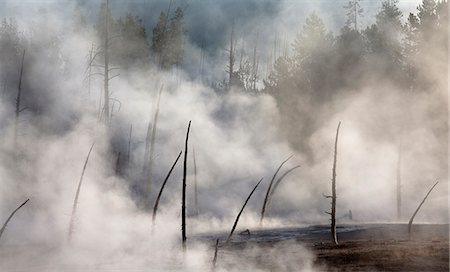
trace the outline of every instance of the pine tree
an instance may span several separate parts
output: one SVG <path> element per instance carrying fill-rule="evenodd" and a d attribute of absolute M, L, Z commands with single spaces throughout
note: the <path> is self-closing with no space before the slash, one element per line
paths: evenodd
<path fill-rule="evenodd" d="M 348 2 L 348 4 L 344 7 L 347 11 L 347 17 L 346 26 L 350 28 L 354 27 L 353 28 L 353 30 L 358 31 L 358 18 L 363 17 L 363 8 L 361 8 L 360 4 L 360 0 L 352 0 Z"/>

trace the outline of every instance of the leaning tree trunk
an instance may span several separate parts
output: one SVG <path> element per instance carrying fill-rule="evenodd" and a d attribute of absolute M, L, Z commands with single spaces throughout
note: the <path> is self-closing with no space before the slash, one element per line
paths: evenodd
<path fill-rule="evenodd" d="M 230 241 L 233 234 L 237 225 L 241 215 L 244 209 L 252 195 L 255 191 L 259 185 L 262 181 L 264 179 L 261 179 L 255 186 L 247 198 L 242 207 L 236 218 L 232 228 L 229 234 L 225 243 L 226 245 Z"/>
<path fill-rule="evenodd" d="M 415 211 L 410 219 L 408 225 L 408 230 L 410 240 L 411 238 L 412 233 L 411 232 L 412 228 L 412 224 L 415 217 L 418 212 L 431 192 L 435 187 L 438 183 L 437 181 L 431 188 L 425 196 L 424 198 Z"/>
<path fill-rule="evenodd" d="M 19 209 L 23 207 L 29 200 L 28 198 L 26 201 L 25 201 L 12 212 L 5 222 L 0 230 L 0 238 L 1 238 L 3 233 L 6 228 L 7 225 L 11 219 Z"/>
<path fill-rule="evenodd" d="M 269 186 L 266 193 L 261 211 L 260 222 L 261 227 L 262 225 L 266 210 L 269 197 L 272 187 L 274 181 L 278 173 L 282 167 L 289 159 L 293 157 L 293 155 L 292 155 L 289 157 L 284 161 L 283 161 L 277 169 L 272 178 L 269 184 Z"/>
<path fill-rule="evenodd" d="M 87 155 L 82 171 L 79 182 L 77 188 L 73 204 L 71 216 L 69 225 L 68 236 L 68 241 L 70 242 L 72 237 L 75 219 L 78 202 L 78 200 L 81 188 L 84 175 L 89 159 L 90 155 L 95 143 L 93 143 Z"/>
<path fill-rule="evenodd" d="M 187 165 L 188 144 L 189 133 L 190 131 L 191 121 L 189 121 L 189 122 L 186 135 L 185 144 L 184 160 L 183 169 L 182 193 L 182 243 L 183 249 L 185 252 L 186 248 L 186 185 Z"/>

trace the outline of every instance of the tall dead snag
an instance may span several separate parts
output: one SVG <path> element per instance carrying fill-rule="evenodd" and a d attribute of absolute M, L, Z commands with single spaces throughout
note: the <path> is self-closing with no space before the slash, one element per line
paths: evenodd
<path fill-rule="evenodd" d="M 410 240 L 411 238 L 412 233 L 411 232 L 412 228 L 412 224 L 415 217 L 421 207 L 424 203 L 427 198 L 431 192 L 435 187 L 438 183 L 437 181 L 431 188 L 425 196 L 424 198 L 415 211 L 410 219 L 408 225 L 408 230 Z"/>
<path fill-rule="evenodd" d="M 129 137 L 128 143 L 127 156 L 127 163 L 129 166 L 130 160 L 131 147 L 132 131 L 132 124 L 130 124 Z"/>
<path fill-rule="evenodd" d="M 336 245 L 338 245 L 337 235 L 336 228 L 336 175 L 337 153 L 337 148 L 339 132 L 341 122 L 340 121 L 337 127 L 335 142 L 334 151 L 334 155 L 332 173 L 332 195 L 330 196 L 324 196 L 327 198 L 331 198 L 332 202 L 331 203 L 331 213 L 327 212 L 325 212 L 331 216 L 331 232 L 333 243 Z"/>
<path fill-rule="evenodd" d="M 152 223 L 153 225 L 155 222 L 156 216 L 159 203 L 162 193 L 168 180 L 170 176 L 180 157 L 181 157 L 182 151 L 180 151 L 180 152 L 172 166 L 167 175 L 161 186 L 160 190 L 157 197 L 153 208 Z"/>
<path fill-rule="evenodd" d="M 230 37 L 229 54 L 229 60 L 228 69 L 229 77 L 228 86 L 228 90 L 232 88 L 231 87 L 233 83 L 234 71 L 235 55 L 235 51 L 234 46 L 235 48 L 234 33 L 234 24 L 233 22 Z"/>
<path fill-rule="evenodd" d="M 106 125 L 109 126 L 109 119 L 110 115 L 109 108 L 109 73 L 110 69 L 109 68 L 109 0 L 106 0 L 105 22 L 104 37 L 104 120 Z"/>
<path fill-rule="evenodd" d="M 216 239 L 215 247 L 214 256 L 212 262 L 212 271 L 215 271 L 217 261 L 218 249 L 219 239 Z"/>
<path fill-rule="evenodd" d="M 267 208 L 269 208 L 271 206 L 272 198 L 273 195 L 279 185 L 287 175 L 288 175 L 296 169 L 302 166 L 298 165 L 291 168 L 284 172 L 282 176 L 280 176 L 274 184 L 274 185 L 271 191 L 270 191 L 267 203 Z"/>
<path fill-rule="evenodd" d="M 262 225 L 266 210 L 270 192 L 271 192 L 272 186 L 275 179 L 278 173 L 282 167 L 287 161 L 293 157 L 293 155 L 292 155 L 289 157 L 284 161 L 283 161 L 277 169 L 272 178 L 269 184 L 264 200 L 261 212 L 260 223 L 261 227 Z"/>
<path fill-rule="evenodd" d="M 242 213 L 244 209 L 252 195 L 254 193 L 256 189 L 262 181 L 264 179 L 260 179 L 251 192 L 244 203 L 241 209 L 236 218 L 232 228 L 229 235 L 228 236 L 226 241 L 225 244 L 228 244 L 231 239 L 232 236 L 234 232 L 239 220 Z"/>
<path fill-rule="evenodd" d="M 79 182 L 77 188 L 73 204 L 71 216 L 69 226 L 68 237 L 68 241 L 70 242 L 72 237 L 74 225 L 75 218 L 78 202 L 78 200 L 84 175 L 89 159 L 90 155 L 95 143 L 93 143 L 89 150 L 83 167 Z"/>
<path fill-rule="evenodd" d="M 161 85 L 156 103 L 155 110 L 153 117 L 152 124 L 150 121 L 147 130 L 146 147 L 145 151 L 144 168 L 144 176 L 147 180 L 146 195 L 145 194 L 147 201 L 145 202 L 147 209 L 149 206 L 149 200 L 151 192 L 152 186 L 152 177 L 153 163 L 155 146 L 157 126 L 159 114 L 160 106 L 160 101 L 164 85 Z"/>
<path fill-rule="evenodd" d="M 14 148 L 16 151 L 18 132 L 19 118 L 20 112 L 21 112 L 25 109 L 21 109 L 20 106 L 21 98 L 22 86 L 23 70 L 24 66 L 25 48 L 23 51 L 21 65 L 19 77 L 18 91 L 17 94 L 15 112 L 14 134 Z"/>
<path fill-rule="evenodd" d="M 0 230 L 0 240 L 1 238 L 3 233 L 7 226 L 7 225 L 11 219 L 19 209 L 20 209 L 30 200 L 28 199 L 25 201 L 14 210 L 7 219 L 4 223 L 1 229 Z"/>
<path fill-rule="evenodd" d="M 191 122 L 192 121 L 189 121 L 189 122 L 186 135 L 185 144 L 184 160 L 183 167 L 183 171 L 182 192 L 182 242 L 183 250 L 186 250 L 186 186 L 187 166 L 188 142 Z"/>
<path fill-rule="evenodd" d="M 400 220 L 401 220 L 401 179 L 401 147 L 399 147 L 398 157 L 397 166 L 397 189 L 397 219 Z"/>
<path fill-rule="evenodd" d="M 193 155 L 194 173 L 194 197 L 195 213 L 197 217 L 199 215 L 198 200 L 198 192 L 197 175 L 197 168 L 195 152 L 195 148 L 193 148 Z"/>

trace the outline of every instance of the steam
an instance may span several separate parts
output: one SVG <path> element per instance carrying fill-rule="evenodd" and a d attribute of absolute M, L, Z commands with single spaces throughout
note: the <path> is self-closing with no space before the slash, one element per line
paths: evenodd
<path fill-rule="evenodd" d="M 278 187 L 267 208 L 264 227 L 328 224 L 329 203 L 321 195 L 329 193 L 335 125 L 341 120 L 337 219 L 350 209 L 359 222 L 392 221 L 396 216 L 396 174 L 398 144 L 402 146 L 403 213 L 410 215 L 423 195 L 424 186 L 435 180 L 447 182 L 447 130 L 443 92 L 407 94 L 388 81 L 374 85 L 370 77 L 361 80 L 368 83 L 360 90 L 349 90 L 332 101 L 326 109 L 314 110 L 305 102 L 297 102 L 296 107 L 313 110 L 320 125 L 309 136 L 301 134 L 301 127 L 280 127 L 281 115 L 276 100 L 270 94 L 250 95 L 235 89 L 224 95 L 217 93 L 206 82 L 222 78 L 226 65 L 223 51 L 228 35 L 225 31 L 208 43 L 210 48 L 201 49 L 200 40 L 206 40 L 194 28 L 186 42 L 187 66 L 175 71 L 162 71 L 155 67 L 125 71 L 111 82 L 111 96 L 122 105 L 114 107 L 111 127 L 105 128 L 99 121 L 99 99 L 102 95 L 101 78 L 93 79 L 90 95 L 84 82 L 87 58 L 96 34 L 73 32 L 67 19 L 75 4 L 66 9 L 57 1 L 25 4 L 7 0 L 0 5 L 14 16 L 28 41 L 22 90 L 23 103 L 27 108 L 20 116 L 16 149 L 12 143 L 14 131 L 14 100 L 18 79 L 16 74 L 9 75 L 7 92 L 0 97 L 0 128 L 4 137 L 0 145 L 0 220 L 7 217 L 17 204 L 28 198 L 29 202 L 9 223 L 0 241 L 0 270 L 22 270 L 45 271 L 54 270 L 93 271 L 113 269 L 202 271 L 209 269 L 214 251 L 214 240 L 210 244 L 197 241 L 191 237 L 207 232 L 228 231 L 246 196 L 257 178 L 264 177 L 267 182 L 281 161 L 293 153 L 295 156 L 285 166 L 288 170 L 300 164 L 301 168 L 289 174 Z M 165 87 L 160 104 L 152 170 L 154 188 L 160 188 L 175 157 L 183 149 L 186 124 L 192 119 L 189 149 L 195 146 L 198 184 L 198 218 L 194 204 L 194 166 L 189 155 L 187 183 L 187 225 L 188 249 L 183 256 L 180 231 L 181 167 L 175 167 L 161 197 L 153 234 L 151 215 L 143 203 L 149 200 L 153 203 L 158 192 L 154 189 L 151 196 L 145 195 L 142 174 L 147 129 L 162 82 Z M 263 255 L 276 271 L 315 270 L 313 253 L 297 244 L 283 243 L 266 250 L 257 246 L 245 248 L 241 257 L 219 249 L 217 271 L 234 271 L 233 264 L 241 264 L 240 270 L 268 269 L 244 259 Z M 325 4 L 305 3 L 305 9 L 297 2 L 283 1 L 245 19 L 239 36 L 250 35 L 253 26 L 269 26 L 259 29 L 261 37 L 277 28 L 281 36 L 294 37 L 303 22 L 294 22 L 298 29 L 287 28 L 295 18 L 289 11 L 321 9 Z M 448 187 L 439 186 L 417 216 L 416 222 L 448 222 Z M 239 221 L 239 227 L 252 229 L 259 226 L 261 205 L 269 183 L 263 181 L 248 203 Z M 84 176 L 70 246 L 66 241 L 73 199 L 87 151 L 95 141 Z M 231 1 L 233 9 L 225 11 L 209 8 L 205 25 L 220 15 L 233 14 L 242 2 L 260 7 L 255 1 Z M 208 55 L 204 70 L 210 73 L 207 80 L 199 80 L 197 58 L 203 49 Z M 304 141 L 314 155 L 304 154 L 286 135 L 294 135 Z M 260 41 L 261 61 L 270 57 L 273 45 Z M 127 154 L 130 146 L 129 161 L 122 162 L 120 175 L 115 174 L 117 154 Z M 84 13 L 99 4 L 81 0 Z M 113 3 L 113 13 L 122 16 L 123 4 Z M 279 254 L 287 249 L 294 250 L 295 260 Z M 197 13 L 198 1 L 192 3 L 187 12 Z M 331 30 L 339 25 L 327 16 Z M 446 87 L 445 79 L 436 78 L 437 85 Z M 440 68 L 428 63 L 431 75 Z M 195 16 L 190 16 L 189 25 L 196 25 Z"/>

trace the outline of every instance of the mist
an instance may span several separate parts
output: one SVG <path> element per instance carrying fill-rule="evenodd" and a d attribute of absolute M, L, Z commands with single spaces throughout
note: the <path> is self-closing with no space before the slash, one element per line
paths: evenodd
<path fill-rule="evenodd" d="M 410 12 L 417 14 L 422 1 L 392 1 L 401 15 L 387 22 L 379 14 L 383 4 L 373 1 L 361 1 L 362 12 L 356 25 L 347 22 L 346 1 L 221 1 L 218 5 L 202 1 L 159 1 L 110 1 L 109 44 L 110 51 L 109 116 L 105 116 L 104 84 L 104 5 L 98 1 L 2 1 L 0 16 L 4 20 L 0 27 L 0 127 L 3 137 L 0 147 L 0 220 L 5 220 L 16 207 L 26 199 L 31 199 L 12 219 L 0 239 L 0 269 L 7 271 L 57 271 L 142 270 L 209 271 L 215 244 L 195 237 L 228 232 L 247 195 L 259 179 L 265 178 L 246 207 L 238 226 L 238 231 L 259 229 L 260 211 L 269 182 L 280 163 L 293 154 L 284 169 L 301 165 L 281 183 L 274 194 L 264 224 L 266 228 L 320 225 L 329 225 L 329 201 L 322 196 L 330 193 L 335 131 L 338 123 L 342 122 L 337 163 L 337 217 L 345 217 L 350 209 L 357 223 L 405 223 L 435 180 L 440 182 L 416 218 L 416 222 L 435 224 L 449 222 L 448 197 L 448 104 L 447 30 L 448 14 L 447 1 L 440 2 L 434 25 L 418 24 L 407 16 Z M 248 260 L 264 255 L 277 271 L 307 271 L 328 269 L 314 264 L 314 254 L 306 246 L 295 249 L 298 259 L 278 255 L 291 243 L 275 245 L 268 253 L 256 246 L 246 247 L 241 258 L 226 253 L 218 271 L 271 270 Z M 165 188 L 153 228 L 148 202 L 153 205 L 161 185 L 178 153 L 183 150 L 188 121 L 192 121 L 187 158 L 187 221 L 188 251 L 181 248 L 181 221 L 182 163 L 178 162 Z M 84 174 L 71 242 L 67 239 L 75 193 L 89 149 L 94 144 Z M 158 40 L 155 35 L 161 12 L 168 13 L 166 29 L 174 30 L 166 38 Z M 162 92 L 154 141 L 148 156 L 149 131 L 155 126 L 154 114 L 160 88 Z M 397 213 L 397 176 L 400 171 L 402 186 L 401 217 Z M 230 50 L 234 55 L 234 71 L 230 73 Z M 195 180 L 197 180 L 198 204 L 195 208 Z M 24 53 L 23 78 L 18 77 Z M 20 106 L 17 98 L 19 81 L 21 85 Z M 177 22 L 177 6 L 183 13 Z M 196 160 L 195 174 L 193 160 L 194 149 Z"/>

